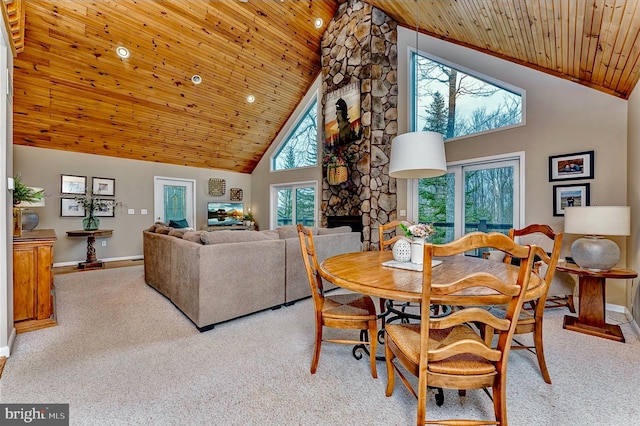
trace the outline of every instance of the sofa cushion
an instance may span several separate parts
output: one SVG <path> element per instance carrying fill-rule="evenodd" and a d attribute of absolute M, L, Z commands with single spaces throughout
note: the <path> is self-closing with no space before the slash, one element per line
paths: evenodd
<path fill-rule="evenodd" d="M 276 230 L 279 234 L 279 238 L 282 239 L 293 238 L 297 238 L 298 235 L 297 230 L 297 226 L 295 225 L 287 225 L 276 228 Z"/>
<path fill-rule="evenodd" d="M 197 231 L 189 230 L 184 233 L 182 237 L 185 240 L 197 243 L 202 244 L 202 234 L 207 232 L 205 231 Z"/>
<path fill-rule="evenodd" d="M 161 225 L 157 225 L 155 229 L 155 233 L 162 234 L 169 234 L 169 233 L 173 228 L 167 226 Z"/>
<path fill-rule="evenodd" d="M 266 236 L 270 239 L 276 239 L 274 240 L 280 239 L 279 236 L 279 234 L 277 230 L 264 230 L 262 231 L 258 231 L 262 234 Z"/>
<path fill-rule="evenodd" d="M 224 230 L 222 231 L 216 231 L 204 232 L 201 237 L 203 244 L 207 245 L 211 244 L 232 243 L 269 240 L 272 239 L 268 235 L 261 232 L 238 230 Z"/>
<path fill-rule="evenodd" d="M 181 228 L 177 229 L 172 229 L 168 234 L 169 236 L 173 236 L 179 238 L 183 238 L 184 234 L 193 229 L 187 228 Z"/>
<path fill-rule="evenodd" d="M 187 228 L 190 226 L 189 225 L 186 219 L 181 219 L 179 220 L 170 220 L 169 225 L 170 227 L 177 228 Z"/>
<path fill-rule="evenodd" d="M 335 234 L 348 233 L 352 232 L 352 228 L 349 226 L 338 226 L 340 227 L 330 228 L 318 228 L 318 235 L 328 235 Z"/>

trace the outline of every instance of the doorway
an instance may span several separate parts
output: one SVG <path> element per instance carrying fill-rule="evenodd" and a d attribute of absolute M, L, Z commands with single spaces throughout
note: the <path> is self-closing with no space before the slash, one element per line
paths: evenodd
<path fill-rule="evenodd" d="M 186 219 L 189 227 L 197 229 L 196 223 L 195 210 L 196 201 L 195 198 L 195 179 L 189 179 L 162 177 L 154 176 L 154 215 L 155 221 L 169 223 L 170 220 L 179 220 Z"/>

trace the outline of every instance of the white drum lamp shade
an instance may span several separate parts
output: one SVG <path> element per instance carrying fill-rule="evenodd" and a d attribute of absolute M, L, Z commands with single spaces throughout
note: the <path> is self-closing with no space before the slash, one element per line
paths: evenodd
<path fill-rule="evenodd" d="M 565 207 L 565 223 L 564 232 L 568 234 L 581 234 L 586 235 L 574 242 L 571 247 L 572 256 L 577 265 L 583 268 L 593 270 L 609 270 L 617 264 L 620 258 L 620 250 L 616 243 L 603 236 L 630 236 L 630 208 L 626 206 L 586 206 L 584 207 Z"/>
<path fill-rule="evenodd" d="M 426 131 L 424 132 L 412 132 L 403 134 L 398 136 L 393 139 L 391 149 L 389 171 L 389 175 L 394 178 L 414 179 L 421 178 L 427 178 L 440 176 L 445 174 L 447 170 L 443 135 L 437 132 Z"/>

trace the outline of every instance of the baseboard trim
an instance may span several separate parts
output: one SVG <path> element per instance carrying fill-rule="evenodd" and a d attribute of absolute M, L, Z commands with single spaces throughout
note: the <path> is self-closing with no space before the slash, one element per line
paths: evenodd
<path fill-rule="evenodd" d="M 143 255 L 137 255 L 133 256 L 118 257 L 110 258 L 103 258 L 99 260 L 106 262 L 120 261 L 133 260 L 140 260 L 144 258 Z M 52 267 L 59 267 L 74 266 L 81 262 L 85 262 L 85 258 L 81 260 L 72 261 L 66 262 L 62 262 L 54 263 Z"/>
<path fill-rule="evenodd" d="M 9 357 L 10 357 L 11 349 L 12 348 L 16 338 L 16 328 L 12 327 L 10 336 L 9 337 L 7 346 L 1 347 L 0 348 L 0 356 Z"/>

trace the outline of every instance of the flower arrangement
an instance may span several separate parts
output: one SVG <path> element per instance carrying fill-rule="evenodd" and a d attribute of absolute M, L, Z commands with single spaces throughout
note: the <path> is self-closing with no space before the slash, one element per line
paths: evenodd
<path fill-rule="evenodd" d="M 350 149 L 345 150 L 338 148 L 326 148 L 323 152 L 323 158 L 322 160 L 323 164 L 330 165 L 337 164 L 344 165 L 353 162 L 355 159 L 356 154 Z"/>
<path fill-rule="evenodd" d="M 86 213 L 90 216 L 92 216 L 94 211 L 99 210 L 105 210 L 109 208 L 110 204 L 114 202 L 114 200 L 101 199 L 97 199 L 93 197 L 93 193 L 89 195 L 75 197 L 76 202 L 84 208 Z"/>
<path fill-rule="evenodd" d="M 398 226 L 405 232 L 405 236 L 415 238 L 425 238 L 435 233 L 435 229 L 432 224 L 423 224 L 419 223 L 414 225 L 408 226 L 401 224 Z"/>

